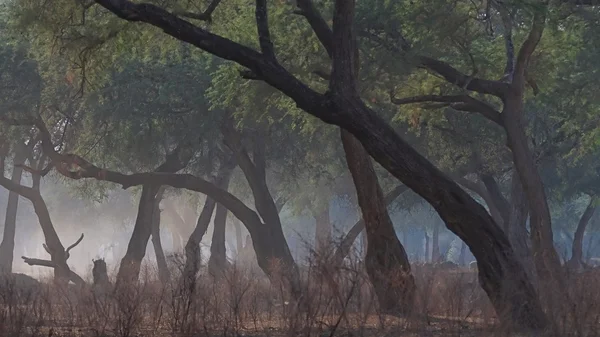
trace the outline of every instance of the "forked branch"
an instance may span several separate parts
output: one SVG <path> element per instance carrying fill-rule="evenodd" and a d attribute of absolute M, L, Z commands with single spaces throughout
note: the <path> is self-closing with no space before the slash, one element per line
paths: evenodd
<path fill-rule="evenodd" d="M 276 58 L 272 41 L 270 35 L 268 20 L 267 1 L 265 0 L 256 0 L 255 16 L 256 20 L 259 39 L 259 44 L 262 52 L 264 56 L 270 59 L 275 60 Z"/>
<path fill-rule="evenodd" d="M 449 106 L 457 110 L 478 113 L 502 127 L 503 123 L 500 114 L 495 108 L 487 103 L 467 95 L 425 95 L 402 98 L 401 99 L 395 98 L 393 91 L 390 91 L 390 101 L 397 105 L 432 102 L 446 103 L 445 106 Z"/>
<path fill-rule="evenodd" d="M 215 10 L 222 0 L 213 0 L 204 12 L 200 13 L 189 12 L 189 11 L 174 12 L 174 14 L 184 17 L 207 22 L 210 23 L 212 22 L 212 15 Z"/>
<path fill-rule="evenodd" d="M 67 260 L 70 256 L 70 250 L 77 246 L 83 239 L 84 238 L 84 234 L 82 233 L 78 240 L 67 248 L 66 250 Z"/>

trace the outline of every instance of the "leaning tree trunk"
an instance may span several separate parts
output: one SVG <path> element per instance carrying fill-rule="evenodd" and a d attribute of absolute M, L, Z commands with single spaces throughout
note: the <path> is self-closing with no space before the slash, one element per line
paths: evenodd
<path fill-rule="evenodd" d="M 138 207 L 138 211 L 133 232 L 130 238 L 125 256 L 122 258 L 117 276 L 116 287 L 118 290 L 121 286 L 132 285 L 138 281 L 141 266 L 152 232 L 152 227 L 155 198 L 157 193 L 159 192 L 160 186 L 150 185 L 144 185 L 142 191 Z"/>
<path fill-rule="evenodd" d="M 5 217 L 4 230 L 2 240 L 0 244 L 0 273 L 11 273 L 14 256 L 16 225 L 19 198 L 19 194 L 13 191 L 9 191 L 9 195 L 8 200 Z M 26 157 L 25 153 L 20 151 L 15 154 L 11 180 L 16 184 L 20 185 L 23 171 L 23 169 L 20 165 L 24 164 Z"/>
<path fill-rule="evenodd" d="M 73 245 L 66 250 L 62 244 L 56 232 L 47 207 L 45 202 L 39 191 L 39 188 L 41 176 L 32 173 L 33 183 L 33 188 L 23 186 L 3 177 L 0 177 L 0 185 L 11 191 L 15 192 L 31 201 L 32 203 L 45 239 L 44 249 L 51 255 L 51 261 L 26 257 L 22 257 L 24 262 L 28 264 L 53 268 L 55 281 L 62 286 L 66 286 L 70 280 L 79 285 L 84 285 L 85 283 L 77 274 L 71 271 L 67 263 L 69 256 L 69 250 L 77 245 L 82 240 L 83 236 Z"/>
<path fill-rule="evenodd" d="M 214 227 L 211 245 L 211 253 L 208 264 L 209 272 L 213 277 L 221 277 L 227 268 L 226 243 L 226 227 L 228 210 L 220 204 L 217 203 L 215 217 L 213 223 Z"/>
<path fill-rule="evenodd" d="M 334 256 L 332 260 L 335 265 L 341 265 L 346 257 L 349 253 L 356 239 L 359 235 L 364 229 L 364 219 L 361 218 L 358 222 L 356 222 L 348 232 L 342 239 L 340 243 L 335 252 Z M 404 185 L 400 185 L 395 188 L 391 191 L 385 196 L 385 202 L 386 206 L 388 206 L 401 195 L 409 189 Z"/>
<path fill-rule="evenodd" d="M 170 278 L 170 273 L 166 259 L 160 235 L 161 216 L 160 213 L 160 203 L 164 195 L 165 187 L 161 186 L 153 202 L 152 211 L 152 225 L 151 234 L 153 247 L 154 249 L 157 263 L 159 278 L 162 283 L 167 284 Z"/>
<path fill-rule="evenodd" d="M 585 231 L 588 224 L 595 212 L 597 207 L 596 204 L 597 200 L 596 197 L 592 196 L 585 210 L 580 219 L 573 238 L 572 250 L 572 254 L 571 258 L 567 264 L 568 268 L 573 271 L 579 271 L 583 268 L 584 264 L 583 259 L 583 240 Z"/>
<path fill-rule="evenodd" d="M 512 152 L 514 165 L 520 179 L 527 201 L 530 213 L 531 238 L 534 261 L 538 275 L 545 285 L 543 292 L 544 297 L 548 297 L 558 292 L 566 295 L 566 285 L 558 254 L 555 250 L 552 231 L 550 211 L 542 179 L 538 171 L 528 140 L 525 130 L 525 123 L 523 115 L 523 97 L 517 93 L 513 93 L 506 98 L 504 108 L 501 116 L 507 136 L 507 143 Z"/>
<path fill-rule="evenodd" d="M 152 226 L 154 209 L 156 197 L 161 189 L 160 185 L 149 184 L 143 186 L 138 207 L 138 211 L 133 232 L 130 238 L 125 256 L 122 258 L 116 280 L 115 290 L 120 291 L 123 286 L 128 287 L 123 289 L 127 292 L 129 286 L 134 285 L 138 280 L 142 261 L 145 255 L 149 240 L 152 233 Z M 189 143 L 182 143 L 172 152 L 167 154 L 165 162 L 156 168 L 155 172 L 164 173 L 174 173 L 184 168 L 190 161 L 192 152 L 189 148 Z"/>
<path fill-rule="evenodd" d="M 184 281 L 192 285 L 200 269 L 201 261 L 201 249 L 200 244 L 204 235 L 206 232 L 211 220 L 215 206 L 215 201 L 211 198 L 207 196 L 205 203 L 199 217 L 195 228 L 188 240 L 185 247 L 185 254 L 186 258 L 183 273 Z"/>
<path fill-rule="evenodd" d="M 252 216 L 242 220 L 249 231 L 255 251 L 259 267 L 268 275 L 272 282 L 281 282 L 283 286 L 290 291 L 292 296 L 297 300 L 301 300 L 300 278 L 298 268 L 291 253 L 283 231 L 279 211 L 268 187 L 266 179 L 266 163 L 264 142 L 258 136 L 254 140 L 254 146 L 252 160 L 242 143 L 240 134 L 233 126 L 232 120 L 228 119 L 223 125 L 224 140 L 227 145 L 234 153 L 236 161 L 244 174 L 252 192 L 256 209 L 264 223 L 257 217 Z"/>
<path fill-rule="evenodd" d="M 412 309 L 416 288 L 407 255 L 395 232 L 392 221 L 387 211 L 383 193 L 378 181 L 371 159 L 362 146 L 348 131 L 341 130 L 342 140 L 348 166 L 353 178 L 359 203 L 365 223 L 367 238 L 367 252 L 365 260 L 366 269 L 378 299 L 381 310 L 388 313 L 403 314 L 409 313 Z"/>

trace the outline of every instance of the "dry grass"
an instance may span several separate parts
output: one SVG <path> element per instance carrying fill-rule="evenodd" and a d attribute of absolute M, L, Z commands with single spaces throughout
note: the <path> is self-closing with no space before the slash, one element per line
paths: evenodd
<path fill-rule="evenodd" d="M 141 276 L 141 281 L 128 295 L 117 298 L 112 292 L 95 289 L 61 288 L 46 280 L 38 288 L 21 290 L 18 284 L 7 282 L 0 289 L 0 336 L 123 336 L 329 336 L 502 336 L 502 327 L 498 326 L 490 303 L 478 284 L 476 274 L 468 269 L 449 270 L 423 265 L 412 268 L 419 288 L 413 317 L 399 318 L 380 314 L 377 310 L 377 301 L 360 264 L 351 263 L 343 268 L 331 268 L 314 260 L 301 267 L 304 305 L 297 307 L 281 287 L 268 281 L 261 272 L 232 266 L 220 280 L 202 273 L 191 285 L 180 282 L 180 264 L 172 263 L 173 282 L 163 285 L 156 280 L 154 271 L 146 268 Z M 597 287 L 600 281 L 600 273 L 590 272 L 572 277 L 571 297 L 577 303 L 568 307 L 572 315 L 556 323 L 560 330 L 555 336 L 597 336 L 600 329 L 600 293 Z"/>

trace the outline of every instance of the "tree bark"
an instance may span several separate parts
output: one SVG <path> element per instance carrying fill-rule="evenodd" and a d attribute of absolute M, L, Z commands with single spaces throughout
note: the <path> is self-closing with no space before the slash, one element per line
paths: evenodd
<path fill-rule="evenodd" d="M 170 273 L 163 248 L 160 233 L 161 218 L 160 213 L 160 204 L 164 194 L 165 188 L 164 186 L 161 186 L 155 197 L 153 201 L 152 210 L 152 225 L 151 234 L 152 242 L 155 253 L 157 263 L 158 271 L 158 275 L 160 280 L 163 284 L 167 284 L 170 279 Z"/>
<path fill-rule="evenodd" d="M 244 222 L 250 233 L 255 251 L 259 267 L 274 281 L 282 281 L 284 287 L 290 290 L 295 299 L 300 299 L 301 295 L 299 270 L 289 249 L 282 227 L 278 209 L 268 187 L 266 180 L 266 164 L 264 150 L 264 144 L 257 136 L 254 140 L 253 160 L 251 159 L 241 140 L 241 134 L 234 128 L 231 120 L 227 120 L 223 125 L 224 141 L 233 152 L 237 163 L 244 174 L 252 192 L 256 209 L 264 223 L 255 225 Z"/>
<path fill-rule="evenodd" d="M 160 187 L 155 185 L 144 185 L 142 191 L 139 202 L 136 220 L 133 232 L 130 238 L 125 256 L 122 258 L 117 276 L 116 287 L 117 289 L 123 286 L 127 286 L 135 284 L 138 280 L 139 275 L 142 262 L 146 252 L 147 246 L 151 236 L 154 218 L 154 209 L 155 199 Z"/>
<path fill-rule="evenodd" d="M 222 276 L 226 269 L 228 264 L 226 252 L 226 243 L 225 245 L 226 236 L 227 210 L 222 204 L 217 204 L 215 217 L 213 223 L 214 228 L 211 245 L 211 253 L 208 264 L 209 272 L 212 276 L 217 277 Z"/>
<path fill-rule="evenodd" d="M 19 198 L 19 194 L 13 191 L 9 191 L 8 201 L 6 210 L 4 228 L 2 240 L 0 244 L 0 273 L 11 273 L 14 256 L 16 225 Z M 23 171 L 22 167 L 19 165 L 23 165 L 28 155 L 22 151 L 18 151 L 15 155 L 11 180 L 16 184 L 20 185 Z"/>
<path fill-rule="evenodd" d="M 356 223 L 355 223 L 345 236 L 341 239 L 339 246 L 338 246 L 334 255 L 333 262 L 336 265 L 341 265 L 346 257 L 349 253 L 356 239 L 364 229 L 364 220 L 361 216 L 361 219 Z M 399 185 L 391 191 L 385 196 L 385 202 L 386 206 L 388 206 L 401 195 L 409 189 L 404 185 Z"/>
<path fill-rule="evenodd" d="M 597 208 L 596 204 L 597 200 L 596 196 L 591 196 L 588 204 L 584 212 L 580 218 L 577 228 L 573 237 L 572 252 L 571 258 L 567 264 L 568 268 L 573 271 L 580 271 L 584 267 L 583 256 L 583 240 L 585 231 L 588 224 L 590 220 L 593 216 Z"/>
<path fill-rule="evenodd" d="M 341 136 L 348 166 L 352 175 L 359 203 L 365 223 L 367 242 L 367 251 L 365 259 L 366 269 L 378 299 L 381 310 L 386 313 L 407 314 L 412 310 L 416 288 L 407 255 L 395 232 L 392 222 L 387 211 L 383 193 L 370 158 L 360 143 L 347 131 L 341 130 Z"/>
<path fill-rule="evenodd" d="M 511 188 L 511 210 L 507 227 L 507 233 L 516 255 L 524 266 L 527 273 L 535 287 L 538 283 L 538 276 L 536 272 L 535 264 L 531 253 L 529 236 L 528 235 L 526 225 L 529 210 L 527 200 L 518 174 L 515 172 L 512 177 Z"/>
<path fill-rule="evenodd" d="M 185 247 L 185 251 L 186 259 L 183 273 L 184 281 L 189 284 L 193 284 L 200 269 L 201 261 L 201 249 L 200 244 L 204 235 L 206 232 L 211 220 L 216 203 L 213 198 L 207 197 L 204 205 L 199 217 L 195 228 L 188 240 Z"/>
<path fill-rule="evenodd" d="M 491 174 L 485 173 L 480 175 L 481 180 L 489 194 L 491 201 L 494 205 L 498 212 L 501 218 L 501 222 L 497 223 L 500 225 L 504 225 L 505 229 L 508 226 L 511 209 L 509 203 L 502 193 L 495 178 Z"/>

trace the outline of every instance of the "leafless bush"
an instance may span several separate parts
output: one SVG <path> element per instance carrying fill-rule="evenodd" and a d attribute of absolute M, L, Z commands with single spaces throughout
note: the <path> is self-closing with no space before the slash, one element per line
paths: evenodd
<path fill-rule="evenodd" d="M 492 306 L 478 283 L 476 272 L 467 267 L 415 264 L 412 269 L 418 289 L 412 317 L 395 317 L 378 313 L 377 299 L 370 284 L 360 255 L 355 252 L 349 255 L 342 265 L 333 264 L 328 255 L 314 253 L 299 263 L 301 295 L 298 300 L 287 293 L 277 269 L 279 265 L 274 261 L 270 279 L 260 271 L 232 261 L 230 268 L 217 278 L 210 275 L 204 266 L 195 278 L 185 278 L 183 274 L 183 260 L 174 256 L 169 260 L 173 278 L 166 284 L 160 283 L 154 267 L 145 267 L 138 282 L 124 291 L 102 290 L 92 286 L 85 288 L 70 286 L 66 288 L 53 283 L 50 278 L 25 286 L 25 282 L 16 282 L 15 277 L 3 279 L 0 285 L 0 336 L 159 336 L 315 336 L 399 336 L 422 335 L 445 336 L 502 336 L 503 327 L 497 325 Z M 558 317 L 552 336 L 597 337 L 600 326 L 600 293 L 594 288 L 600 281 L 600 271 L 594 269 L 570 276 L 569 303 L 564 317 Z"/>

